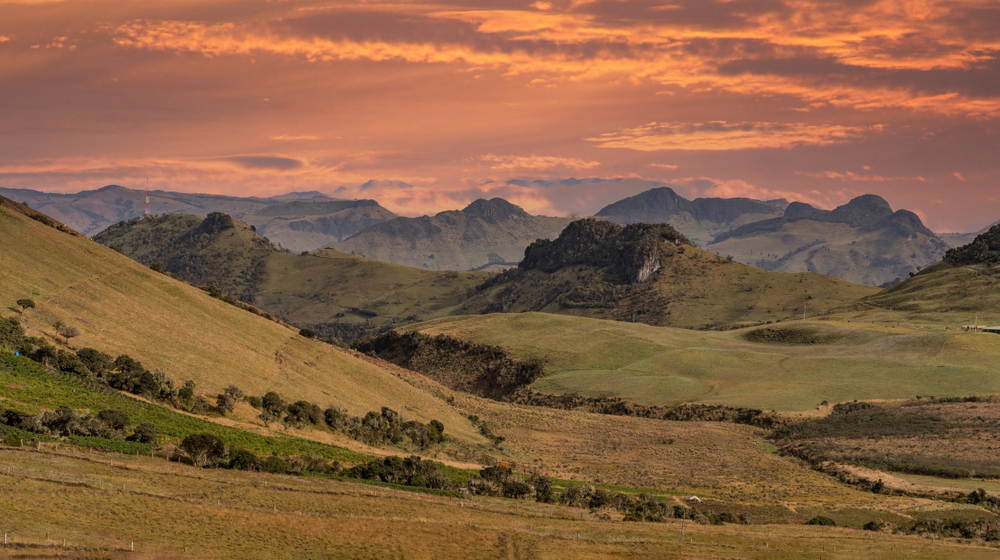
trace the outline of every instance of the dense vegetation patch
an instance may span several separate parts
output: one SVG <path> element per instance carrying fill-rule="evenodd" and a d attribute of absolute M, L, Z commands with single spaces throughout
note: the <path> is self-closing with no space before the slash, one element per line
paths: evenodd
<path fill-rule="evenodd" d="M 976 237 L 972 242 L 967 245 L 951 249 L 946 252 L 944 260 L 954 265 L 961 266 L 985 263 L 990 264 L 1000 263 L 1000 225 L 994 225 L 990 229 Z"/>
<path fill-rule="evenodd" d="M 494 399 L 503 399 L 520 388 L 529 385 L 544 373 L 542 362 L 517 360 L 502 347 L 468 342 L 444 335 L 431 336 L 417 332 L 401 333 L 397 331 L 391 331 L 377 337 L 362 339 L 354 344 L 355 350 L 373 355 L 398 365 L 424 374 L 451 388 Z"/>

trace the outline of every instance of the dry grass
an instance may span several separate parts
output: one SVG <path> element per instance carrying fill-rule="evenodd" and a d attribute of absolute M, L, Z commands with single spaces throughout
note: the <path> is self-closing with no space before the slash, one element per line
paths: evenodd
<path fill-rule="evenodd" d="M 0 253 L 0 295 L 12 309 L 17 298 L 32 297 L 38 305 L 20 316 L 28 333 L 64 344 L 54 333 L 53 323 L 58 320 L 79 326 L 83 334 L 71 340 L 74 348 L 90 346 L 113 355 L 124 353 L 142 361 L 149 369 L 159 369 L 179 383 L 189 378 L 196 382 L 199 392 L 214 394 L 231 383 L 257 396 L 274 389 L 287 399 L 341 405 L 357 416 L 389 405 L 407 418 L 426 422 L 435 418 L 444 423 L 449 434 L 469 441 L 483 441 L 468 421 L 441 399 L 413 387 L 392 374 L 332 346 L 298 336 L 297 331 L 230 306 L 186 284 L 154 272 L 97 243 L 62 233 L 4 209 L 0 209 L 0 235 L 5 241 L 5 250 Z"/>
<path fill-rule="evenodd" d="M 47 453 L 2 448 L 0 452 L 0 503 L 5 514 L 0 522 L 11 543 L 19 546 L 48 544 L 52 549 L 0 547 L 0 556 L 61 550 L 64 538 L 72 555 L 96 554 L 114 557 L 282 558 L 323 557 L 350 558 L 546 558 L 669 557 L 704 558 L 735 557 L 797 558 L 981 558 L 996 557 L 995 549 L 902 536 L 803 525 L 703 526 L 686 522 L 683 530 L 688 542 L 680 543 L 681 523 L 627 523 L 599 520 L 580 509 L 496 499 L 459 500 L 321 479 L 195 469 L 157 460 L 118 457 L 111 468 L 111 456 L 81 456 L 70 450 Z M 125 553 L 134 542 L 135 555 Z"/>

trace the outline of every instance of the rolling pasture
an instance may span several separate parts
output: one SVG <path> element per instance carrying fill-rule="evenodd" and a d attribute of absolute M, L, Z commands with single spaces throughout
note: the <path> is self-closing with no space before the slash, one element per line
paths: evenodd
<path fill-rule="evenodd" d="M 833 403 L 859 399 L 913 399 L 916 395 L 957 396 L 1000 392 L 1000 379 L 994 374 L 1000 366 L 1000 336 L 920 325 L 911 327 L 840 321 L 789 321 L 748 329 L 728 331 L 696 331 L 538 313 L 447 317 L 409 327 L 428 334 L 446 334 L 475 342 L 504 346 L 522 358 L 542 358 L 548 373 L 532 386 L 537 391 L 556 394 L 577 393 L 587 396 L 615 396 L 643 404 L 673 405 L 694 402 L 799 412 L 817 408 L 824 400 Z M 770 329 L 756 336 L 747 334 L 757 329 Z"/>

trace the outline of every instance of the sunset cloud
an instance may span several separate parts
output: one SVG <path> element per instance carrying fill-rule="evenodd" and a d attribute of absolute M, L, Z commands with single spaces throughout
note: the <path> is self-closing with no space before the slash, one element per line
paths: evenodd
<path fill-rule="evenodd" d="M 716 151 L 779 148 L 787 148 L 806 145 L 824 145 L 849 141 L 863 134 L 867 128 L 836 125 L 812 125 L 801 123 L 729 123 L 722 120 L 702 123 L 673 124 L 653 122 L 643 126 L 624 129 L 616 133 L 607 133 L 595 138 L 587 138 L 604 148 L 623 148 L 642 151 L 677 150 L 711 150 Z"/>
<path fill-rule="evenodd" d="M 53 190 L 151 182 L 174 189 L 264 193 L 307 190 L 377 198 L 393 210 L 408 214 L 460 207 L 479 196 L 506 196 L 534 212 L 587 214 L 643 188 L 646 173 L 695 195 L 796 199 L 828 207 L 847 201 L 855 190 L 876 191 L 900 207 L 932 207 L 975 229 L 1000 217 L 1000 201 L 991 200 L 1000 166 L 995 157 L 1000 109 L 1000 8 L 994 0 L 631 0 L 399 3 L 320 0 L 166 3 L 96 0 L 92 2 L 5 3 L 0 24 L 0 107 L 8 108 L 0 122 L 0 185 Z M 960 181 L 970 201 L 933 192 Z"/>
<path fill-rule="evenodd" d="M 523 170 L 540 170 L 557 168 L 584 169 L 591 169 L 601 166 L 599 161 L 588 161 L 576 158 L 532 155 L 528 156 L 515 156 L 511 155 L 499 156 L 492 153 L 479 158 L 485 161 L 491 163 L 490 168 L 494 170 L 508 171 Z"/>

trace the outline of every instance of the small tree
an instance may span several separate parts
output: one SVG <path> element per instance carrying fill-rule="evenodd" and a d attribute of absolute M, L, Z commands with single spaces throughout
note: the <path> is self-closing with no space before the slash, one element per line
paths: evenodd
<path fill-rule="evenodd" d="M 16 300 L 17 305 L 21 307 L 22 312 L 29 308 L 35 308 L 36 306 L 35 302 L 32 299 L 24 298 Z"/>
<path fill-rule="evenodd" d="M 69 339 L 73 338 L 82 334 L 81 330 L 77 327 L 73 325 L 68 325 L 62 324 L 57 327 L 57 333 L 65 338 L 68 345 Z"/>
<path fill-rule="evenodd" d="M 222 413 L 232 412 L 237 401 L 243 398 L 244 392 L 235 386 L 230 384 L 217 398 L 217 406 Z"/>
<path fill-rule="evenodd" d="M 136 427 L 133 435 L 128 438 L 131 441 L 148 444 L 156 444 L 158 439 L 159 431 L 156 425 L 151 422 L 143 422 Z"/>
<path fill-rule="evenodd" d="M 218 461 L 225 453 L 225 448 L 223 442 L 215 436 L 207 433 L 188 435 L 182 442 L 181 447 L 190 455 L 195 466 L 203 467 L 212 462 Z"/>
<path fill-rule="evenodd" d="M 182 401 L 187 402 L 193 398 L 194 394 L 195 384 L 193 380 L 187 380 L 184 384 L 178 391 L 178 396 Z"/>
<path fill-rule="evenodd" d="M 287 403 L 275 392 L 271 391 L 264 395 L 262 399 L 262 405 L 265 411 L 270 413 L 272 416 L 279 417 L 283 415 L 287 408 Z"/>
<path fill-rule="evenodd" d="M 130 419 L 127 413 L 113 409 L 105 409 L 97 414 L 97 418 L 106 424 L 110 428 L 117 431 L 122 430 L 130 424 Z"/>

